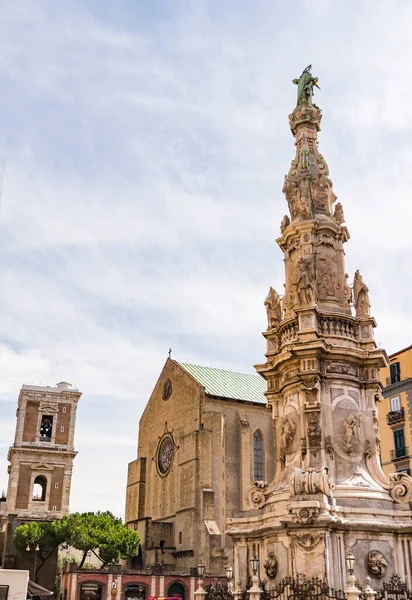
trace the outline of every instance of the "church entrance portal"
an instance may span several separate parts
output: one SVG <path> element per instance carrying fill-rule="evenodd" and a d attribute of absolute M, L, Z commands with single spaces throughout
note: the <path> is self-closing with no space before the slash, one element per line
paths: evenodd
<path fill-rule="evenodd" d="M 167 597 L 171 597 L 175 595 L 179 595 L 180 596 L 182 600 L 185 600 L 185 591 L 184 587 L 181 583 L 177 582 L 173 582 L 168 588 Z"/>

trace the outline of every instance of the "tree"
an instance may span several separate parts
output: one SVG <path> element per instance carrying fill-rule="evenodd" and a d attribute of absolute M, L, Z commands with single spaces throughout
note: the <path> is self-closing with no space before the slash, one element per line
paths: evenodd
<path fill-rule="evenodd" d="M 79 568 L 83 566 L 88 552 L 93 552 L 102 563 L 101 568 L 105 567 L 109 562 L 138 555 L 140 539 L 139 535 L 125 526 L 120 518 L 115 517 L 110 511 L 100 512 L 74 513 L 52 522 L 32 522 L 22 525 L 16 529 L 14 539 L 15 546 L 19 550 L 25 550 L 27 546 L 34 547 L 37 543 L 39 547 L 38 556 L 41 562 L 36 570 L 35 579 L 38 572 L 60 544 L 65 543 L 83 552 L 83 556 Z"/>
<path fill-rule="evenodd" d="M 37 579 L 37 575 L 47 561 L 55 552 L 60 544 L 64 543 L 68 534 L 67 523 L 61 520 L 50 522 L 32 522 L 19 526 L 16 530 L 14 536 L 14 543 L 16 548 L 21 551 L 25 551 L 28 547 L 33 550 L 38 546 L 40 550 L 36 551 L 37 562 L 37 567 L 33 576 L 35 582 Z"/>

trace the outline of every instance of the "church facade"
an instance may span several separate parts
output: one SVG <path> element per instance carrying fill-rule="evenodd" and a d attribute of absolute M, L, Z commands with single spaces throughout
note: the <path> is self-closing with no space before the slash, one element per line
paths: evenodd
<path fill-rule="evenodd" d="M 205 564 L 207 576 L 225 576 L 225 566 L 233 564 L 233 542 L 226 532 L 227 519 L 246 509 L 245 493 L 253 480 L 271 480 L 274 474 L 273 437 L 273 422 L 266 405 L 266 381 L 259 375 L 250 375 L 180 363 L 168 358 L 140 421 L 137 459 L 129 464 L 126 505 L 126 524 L 139 532 L 142 540 L 139 560 L 134 566 L 179 573 L 193 574 L 200 560 Z"/>

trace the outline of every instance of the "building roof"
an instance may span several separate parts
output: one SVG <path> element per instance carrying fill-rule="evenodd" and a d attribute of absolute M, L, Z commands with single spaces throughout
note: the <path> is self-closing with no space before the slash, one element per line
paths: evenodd
<path fill-rule="evenodd" d="M 238 373 L 220 369 L 182 363 L 177 363 L 198 381 L 201 385 L 205 387 L 206 394 L 217 397 L 267 404 L 267 400 L 264 394 L 267 389 L 267 385 L 266 381 L 262 376 L 242 373 Z"/>

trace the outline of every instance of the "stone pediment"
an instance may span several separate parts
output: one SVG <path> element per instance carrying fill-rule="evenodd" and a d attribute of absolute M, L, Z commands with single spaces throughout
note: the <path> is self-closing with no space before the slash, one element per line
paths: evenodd
<path fill-rule="evenodd" d="M 59 412 L 59 408 L 57 404 L 52 404 L 48 402 L 41 402 L 39 407 L 40 411 L 44 414 L 50 414 L 57 413 Z"/>
<path fill-rule="evenodd" d="M 54 469 L 55 468 L 44 463 L 38 463 L 31 466 L 31 469 L 37 471 L 53 471 Z"/>

